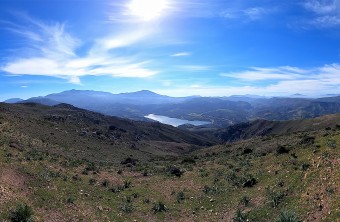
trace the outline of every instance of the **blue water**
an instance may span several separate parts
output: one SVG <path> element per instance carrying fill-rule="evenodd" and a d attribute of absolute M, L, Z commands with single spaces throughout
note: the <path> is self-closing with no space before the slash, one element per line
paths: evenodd
<path fill-rule="evenodd" d="M 145 116 L 145 118 L 151 119 L 159 122 L 165 124 L 171 125 L 175 127 L 177 127 L 181 125 L 188 124 L 195 125 L 193 126 L 198 126 L 203 125 L 210 124 L 210 122 L 204 121 L 195 121 L 197 120 L 191 121 L 182 119 L 172 118 L 166 116 L 162 116 L 153 114 L 148 114 L 150 115 Z"/>

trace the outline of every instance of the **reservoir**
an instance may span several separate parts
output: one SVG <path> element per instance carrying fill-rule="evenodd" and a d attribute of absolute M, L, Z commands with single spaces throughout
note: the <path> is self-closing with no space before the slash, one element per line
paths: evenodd
<path fill-rule="evenodd" d="M 198 121 L 194 120 L 192 121 L 181 119 L 175 118 L 171 118 L 166 116 L 162 116 L 153 114 L 149 114 L 149 115 L 143 117 L 157 121 L 161 123 L 171 125 L 175 127 L 177 127 L 181 125 L 188 124 L 195 125 L 193 126 L 198 126 L 202 125 L 211 124 L 210 122 L 204 121 Z"/>

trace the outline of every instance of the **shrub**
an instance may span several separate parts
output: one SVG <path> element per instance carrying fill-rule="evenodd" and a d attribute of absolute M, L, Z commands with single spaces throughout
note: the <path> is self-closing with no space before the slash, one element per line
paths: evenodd
<path fill-rule="evenodd" d="M 238 222 L 245 222 L 247 221 L 247 217 L 245 213 L 241 213 L 243 212 L 239 209 L 238 209 L 235 214 L 234 219 L 233 217 L 233 221 Z"/>
<path fill-rule="evenodd" d="M 72 196 L 71 196 L 67 198 L 66 202 L 69 204 L 73 204 L 75 202 L 75 198 Z"/>
<path fill-rule="evenodd" d="M 326 192 L 330 195 L 335 193 L 334 188 L 332 187 L 327 187 L 326 190 Z"/>
<path fill-rule="evenodd" d="M 329 140 L 328 140 L 326 144 L 327 144 L 328 147 L 335 149 L 337 146 L 336 140 L 331 139 Z"/>
<path fill-rule="evenodd" d="M 33 217 L 33 213 L 32 208 L 25 204 L 19 204 L 15 210 L 11 212 L 11 216 L 10 218 L 12 222 L 32 222 L 34 221 Z"/>
<path fill-rule="evenodd" d="M 205 187 L 204 185 L 203 192 L 206 194 L 216 194 L 220 192 L 220 189 L 217 187 L 216 186 L 210 187 L 206 185 Z"/>
<path fill-rule="evenodd" d="M 167 210 L 165 204 L 161 202 L 156 202 L 158 203 L 155 203 L 153 207 L 152 206 L 152 210 L 155 212 L 153 213 L 161 212 L 165 212 Z"/>
<path fill-rule="evenodd" d="M 311 166 L 307 163 L 303 163 L 301 167 L 302 170 L 305 171 Z"/>
<path fill-rule="evenodd" d="M 133 187 L 132 186 L 132 185 L 131 181 L 127 181 L 129 180 L 125 181 L 124 180 L 124 185 L 123 186 L 125 189 Z"/>
<path fill-rule="evenodd" d="M 268 188 L 266 188 L 267 195 L 267 199 L 268 197 L 269 202 L 273 208 L 275 208 L 282 202 L 283 198 L 286 195 L 283 192 L 279 191 L 272 190 Z"/>
<path fill-rule="evenodd" d="M 244 206 L 247 207 L 249 205 L 251 198 L 247 196 L 243 196 L 241 199 L 240 203 Z"/>
<path fill-rule="evenodd" d="M 250 174 L 245 175 L 241 176 L 237 176 L 236 172 L 234 170 L 230 172 L 229 172 L 226 177 L 226 180 L 232 184 L 233 186 L 240 187 L 253 187 L 257 182 L 256 178 Z"/>
<path fill-rule="evenodd" d="M 257 180 L 250 174 L 247 175 L 241 178 L 243 188 L 244 187 L 253 187 L 257 182 Z"/>
<path fill-rule="evenodd" d="M 109 186 L 109 182 L 106 178 L 102 183 L 102 186 L 107 187 Z"/>
<path fill-rule="evenodd" d="M 301 139 L 300 143 L 301 145 L 305 144 L 306 145 L 311 145 L 315 143 L 315 137 L 313 136 L 305 136 Z"/>
<path fill-rule="evenodd" d="M 279 154 L 286 154 L 290 152 L 291 151 L 284 146 L 278 145 L 276 149 L 276 153 Z"/>
<path fill-rule="evenodd" d="M 171 175 L 176 175 L 174 176 L 180 177 L 183 173 L 179 168 L 174 166 L 169 166 L 171 167 L 168 167 L 166 171 Z"/>
<path fill-rule="evenodd" d="M 124 165 L 129 165 L 127 164 L 134 166 L 137 164 L 138 160 L 136 159 L 134 159 L 130 157 L 126 158 L 125 160 L 121 161 L 121 164 Z"/>
<path fill-rule="evenodd" d="M 150 203 L 150 199 L 149 198 L 145 198 L 143 201 L 144 204 L 146 204 Z"/>
<path fill-rule="evenodd" d="M 280 212 L 280 213 L 278 222 L 298 222 L 298 218 L 295 213 L 289 210 L 285 209 Z"/>
<path fill-rule="evenodd" d="M 123 212 L 127 213 L 131 213 L 133 210 L 134 209 L 132 203 L 128 202 L 126 202 L 122 204 L 120 208 Z"/>
<path fill-rule="evenodd" d="M 179 203 L 184 200 L 185 200 L 185 195 L 183 191 L 182 191 L 178 193 L 176 198 L 178 203 Z"/>
<path fill-rule="evenodd" d="M 183 159 L 181 163 L 184 164 L 195 164 L 196 162 L 194 158 L 190 157 L 187 157 Z"/>
<path fill-rule="evenodd" d="M 92 178 L 89 180 L 89 184 L 91 185 L 95 185 L 96 183 L 96 179 Z"/>

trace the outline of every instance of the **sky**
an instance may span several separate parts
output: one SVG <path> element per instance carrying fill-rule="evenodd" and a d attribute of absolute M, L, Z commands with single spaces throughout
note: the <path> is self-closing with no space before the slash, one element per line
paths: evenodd
<path fill-rule="evenodd" d="M 80 0 L 0 0 L 0 101 L 10 98 L 26 98 L 45 95 L 72 89 L 104 91 L 115 93 L 149 90 L 162 94 L 173 96 L 199 95 L 204 96 L 223 96 L 253 94 L 268 96 L 288 96 L 299 94 L 311 97 L 340 94 L 340 0 L 240 0 L 236 1 L 224 0 Z"/>

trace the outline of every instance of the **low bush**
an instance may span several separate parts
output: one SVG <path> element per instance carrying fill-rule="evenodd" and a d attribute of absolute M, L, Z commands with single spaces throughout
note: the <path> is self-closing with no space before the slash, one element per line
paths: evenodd
<path fill-rule="evenodd" d="M 179 177 L 183 174 L 183 170 L 182 172 L 178 167 L 174 166 L 171 166 L 167 168 L 166 171 L 167 173 L 171 175 L 176 175 L 174 176 Z"/>
<path fill-rule="evenodd" d="M 278 222 L 297 222 L 299 221 L 298 218 L 295 213 L 289 210 L 285 209 L 283 209 L 280 213 L 279 217 Z"/>
<path fill-rule="evenodd" d="M 15 210 L 11 212 L 10 220 L 13 222 L 32 222 L 34 221 L 33 217 L 33 213 L 32 208 L 25 204 L 19 204 Z"/>
<path fill-rule="evenodd" d="M 280 191 L 276 191 L 269 188 L 266 188 L 266 192 L 268 200 L 272 207 L 275 208 L 281 203 L 285 195 L 284 193 Z"/>
<path fill-rule="evenodd" d="M 155 212 L 153 213 L 161 212 L 165 212 L 167 209 L 164 203 L 162 202 L 159 202 L 155 203 L 153 207 L 152 206 L 152 210 Z"/>
<path fill-rule="evenodd" d="M 176 197 L 177 202 L 179 203 L 184 200 L 185 200 L 185 195 L 183 191 L 182 191 L 178 193 Z"/>

